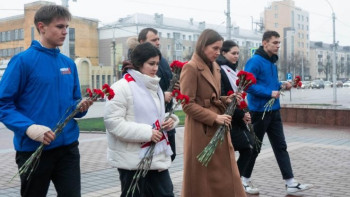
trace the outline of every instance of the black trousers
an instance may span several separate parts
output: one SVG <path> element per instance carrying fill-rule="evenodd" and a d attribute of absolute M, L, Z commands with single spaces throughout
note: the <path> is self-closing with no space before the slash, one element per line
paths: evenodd
<path fill-rule="evenodd" d="M 175 135 L 175 129 L 168 131 L 168 138 L 171 148 L 171 149 L 173 153 L 171 156 L 171 159 L 173 162 L 176 156 L 176 150 Z"/>
<path fill-rule="evenodd" d="M 238 150 L 239 154 L 239 157 L 237 161 L 237 165 L 239 170 L 240 175 L 242 175 L 244 174 L 247 167 L 251 159 L 252 151 L 252 149 L 250 148 L 243 148 L 245 149 L 240 149 Z"/>
<path fill-rule="evenodd" d="M 173 185 L 170 176 L 169 171 L 165 170 L 160 172 L 157 170 L 149 170 L 145 178 L 141 177 L 138 183 L 139 189 L 136 188 L 134 195 L 131 194 L 131 191 L 128 196 L 129 197 L 174 197 L 173 189 Z M 121 197 L 126 197 L 127 193 L 136 170 L 130 170 L 118 169 L 120 177 L 121 185 L 122 192 Z"/>
<path fill-rule="evenodd" d="M 282 175 L 283 179 L 288 179 L 294 177 L 291 165 L 289 154 L 287 151 L 287 145 L 285 139 L 281 117 L 279 109 L 271 112 L 266 112 L 263 120 L 262 121 L 263 112 L 250 112 L 252 117 L 252 122 L 254 126 L 254 131 L 259 140 L 262 142 L 266 132 L 270 142 L 276 159 Z M 261 147 L 257 146 L 254 146 L 253 153 L 244 173 L 241 175 L 245 177 L 250 178 L 255 164 L 256 159 L 259 153 L 260 153 Z"/>
<path fill-rule="evenodd" d="M 40 161 L 35 171 L 31 175 L 27 180 L 27 174 L 25 174 L 20 177 L 21 181 L 21 196 L 26 197 L 45 197 L 47 194 L 51 179 L 57 191 L 57 197 L 81 197 L 80 166 L 80 156 L 78 146 L 79 142 L 75 142 L 67 146 L 64 146 L 45 151 L 43 151 L 41 156 Z M 24 152 L 16 151 L 16 162 L 19 168 L 23 165 L 33 152 Z"/>

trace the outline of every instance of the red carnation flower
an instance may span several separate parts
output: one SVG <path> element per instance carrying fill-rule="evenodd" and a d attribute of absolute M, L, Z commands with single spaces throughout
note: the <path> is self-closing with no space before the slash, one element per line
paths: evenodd
<path fill-rule="evenodd" d="M 229 90 L 227 93 L 227 96 L 229 96 L 235 93 L 234 92 L 233 90 Z"/>

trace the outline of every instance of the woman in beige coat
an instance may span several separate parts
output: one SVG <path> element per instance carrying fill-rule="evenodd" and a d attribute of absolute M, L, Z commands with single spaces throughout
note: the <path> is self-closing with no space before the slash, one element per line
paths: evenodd
<path fill-rule="evenodd" d="M 231 122 L 231 117 L 227 115 L 222 115 L 225 110 L 225 105 L 227 97 L 220 97 L 220 82 L 221 78 L 220 73 L 220 67 L 215 63 L 215 59 L 219 56 L 223 41 L 223 38 L 214 30 L 207 29 L 202 32 L 196 44 L 196 50 L 192 58 L 183 68 L 180 79 L 180 88 L 182 93 L 189 96 L 190 100 L 189 104 L 183 105 L 183 109 L 186 114 L 184 138 L 184 174 L 182 192 L 182 197 L 194 197 L 198 196 L 205 197 L 242 197 L 246 196 L 243 188 L 235 159 L 234 151 L 228 131 L 224 139 L 223 143 L 219 144 L 212 158 L 207 167 L 203 166 L 196 158 L 209 142 L 215 133 L 219 125 Z"/>

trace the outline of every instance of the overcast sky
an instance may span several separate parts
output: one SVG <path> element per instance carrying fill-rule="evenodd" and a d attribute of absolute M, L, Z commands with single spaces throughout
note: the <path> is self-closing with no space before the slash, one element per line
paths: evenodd
<path fill-rule="evenodd" d="M 211 24 L 225 24 L 226 17 L 224 13 L 227 9 L 227 0 L 217 0 L 213 1 L 205 0 L 78 0 L 75 2 L 69 0 L 69 9 L 73 15 L 78 16 L 98 19 L 101 24 L 113 22 L 122 17 L 136 13 L 147 13 L 152 14 L 157 13 L 162 14 L 166 17 L 180 18 L 187 20 L 192 17 L 195 21 L 204 21 Z M 333 43 L 332 14 L 332 9 L 326 0 L 295 0 L 295 5 L 304 10 L 309 12 L 310 22 L 310 41 L 322 41 L 328 43 Z M 263 10 L 273 1 L 267 0 L 231 0 L 231 18 L 232 23 L 246 29 L 251 29 L 252 16 L 254 21 L 258 21 Z M 345 45 L 350 46 L 350 12 L 346 5 L 348 1 L 344 0 L 328 0 L 334 10 L 336 17 L 336 39 L 342 47 Z M 23 13 L 23 4 L 35 1 L 33 0 L 8 0 L 0 6 L 0 18 L 21 14 Z M 52 1 L 61 4 L 61 0 L 47 0 Z"/>

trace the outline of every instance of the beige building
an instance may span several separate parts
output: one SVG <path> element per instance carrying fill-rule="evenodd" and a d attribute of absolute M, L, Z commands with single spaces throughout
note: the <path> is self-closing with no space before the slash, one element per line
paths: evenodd
<path fill-rule="evenodd" d="M 310 47 L 310 74 L 316 79 L 321 79 L 329 81 L 333 81 L 332 77 L 333 71 L 333 61 L 332 63 L 333 55 L 333 49 L 331 44 L 320 42 L 311 42 Z M 338 46 L 336 56 L 336 76 L 337 80 L 345 81 L 350 79 L 350 46 Z"/>
<path fill-rule="evenodd" d="M 286 76 L 286 73 L 291 73 L 295 76 L 296 75 L 305 76 L 302 78 L 310 78 L 309 67 L 310 44 L 309 33 L 309 13 L 295 6 L 295 2 L 292 0 L 283 0 L 281 1 L 274 1 L 265 9 L 264 14 L 264 22 L 266 30 L 274 30 L 280 33 L 281 38 L 280 59 L 279 61 L 281 65 L 280 68 L 280 75 Z"/>
<path fill-rule="evenodd" d="M 72 19 L 69 24 L 69 41 L 70 57 L 74 60 L 81 58 L 77 62 L 78 71 L 81 68 L 89 68 L 89 71 L 82 69 L 82 73 L 78 72 L 81 79 L 82 90 L 88 87 L 93 88 L 100 88 L 102 82 L 105 81 L 112 76 L 112 67 L 101 68 L 99 65 L 98 48 L 98 19 L 81 18 L 83 17 L 72 16 Z M 38 1 L 30 3 L 24 5 L 24 14 L 0 19 L 0 62 L 8 62 L 9 59 L 16 54 L 28 48 L 33 40 L 39 39 L 39 35 L 34 24 L 34 15 L 39 8 L 45 5 L 55 4 L 54 3 L 45 1 Z M 87 72 L 91 76 L 85 76 Z M 84 65 L 80 65 L 81 62 Z"/>

